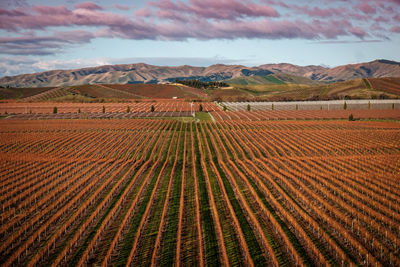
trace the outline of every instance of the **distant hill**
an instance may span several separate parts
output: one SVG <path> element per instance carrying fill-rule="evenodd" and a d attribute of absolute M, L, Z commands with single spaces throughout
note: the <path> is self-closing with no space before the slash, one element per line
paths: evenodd
<path fill-rule="evenodd" d="M 262 84 L 235 84 L 232 89 L 228 90 L 222 89 L 212 92 L 211 98 L 229 101 L 263 100 L 274 101 L 307 100 L 322 100 L 345 99 L 400 99 L 400 78 L 364 78 L 332 83 L 305 84 L 303 83 L 288 83 L 280 84 L 276 83 Z"/>
<path fill-rule="evenodd" d="M 365 78 L 333 83 L 317 83 L 306 78 L 284 74 L 270 74 L 265 76 L 254 76 L 231 79 L 237 83 L 227 87 L 195 88 L 180 84 L 98 84 L 57 87 L 7 88 L 0 88 L 0 100 L 8 101 L 39 102 L 45 101 L 56 102 L 122 102 L 139 101 L 147 99 L 167 99 L 176 98 L 191 101 L 196 100 L 211 101 L 209 100 L 224 101 L 268 100 L 276 101 L 303 100 L 361 99 L 400 99 L 400 78 L 387 77 L 383 78 Z"/>
<path fill-rule="evenodd" d="M 282 73 L 305 77 L 315 81 L 328 82 L 334 82 L 350 80 L 361 78 L 365 78 L 396 77 L 400 77 L 400 63 L 387 60 L 376 60 L 371 62 L 355 64 L 349 64 L 332 68 L 328 68 L 320 66 L 307 66 L 303 67 L 285 63 L 279 64 L 271 64 L 261 65 L 260 68 L 267 69 L 275 73 Z"/>
<path fill-rule="evenodd" d="M 253 83 L 273 83 L 279 80 L 285 83 L 313 83 L 309 81 L 326 82 L 334 82 L 351 80 L 361 78 L 400 77 L 400 63 L 386 60 L 376 60 L 374 61 L 365 63 L 344 65 L 333 68 L 328 68 L 320 66 L 299 66 L 285 63 L 277 64 L 267 64 L 256 67 L 248 67 L 240 65 L 227 65 L 219 64 L 206 67 L 195 67 L 186 65 L 177 67 L 159 66 L 155 66 L 142 63 L 135 64 L 111 65 L 71 70 L 55 70 L 31 74 L 24 74 L 10 77 L 8 76 L 0 79 L 0 85 L 4 87 L 8 86 L 13 87 L 55 87 L 88 84 L 125 84 L 170 82 L 179 79 L 198 79 L 202 81 L 213 81 L 230 80 L 239 78 L 238 81 Z M 299 77 L 307 79 L 302 81 L 294 77 Z"/>

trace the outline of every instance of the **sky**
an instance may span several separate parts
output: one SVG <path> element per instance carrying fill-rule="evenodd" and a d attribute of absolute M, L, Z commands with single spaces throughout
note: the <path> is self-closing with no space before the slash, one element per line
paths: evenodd
<path fill-rule="evenodd" d="M 310 0 L 306 1 L 286 0 L 121 0 L 116 2 L 103 0 L 86 1 L 68 0 L 0 0 L 0 77 L 58 69 L 70 69 L 111 64 L 123 64 L 144 62 L 148 64 L 174 66 L 182 65 L 207 66 L 214 64 L 239 64 L 249 66 L 255 66 L 271 63 L 289 63 L 299 65 L 320 65 L 331 67 L 347 64 L 365 62 L 381 59 L 400 61 L 400 0 Z"/>

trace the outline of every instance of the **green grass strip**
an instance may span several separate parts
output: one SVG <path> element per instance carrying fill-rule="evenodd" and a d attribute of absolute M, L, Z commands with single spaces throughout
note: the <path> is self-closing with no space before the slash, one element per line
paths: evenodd
<path fill-rule="evenodd" d="M 160 266 L 173 266 L 175 258 L 176 250 L 176 245 L 178 225 L 179 214 L 180 198 L 181 189 L 182 169 L 182 159 L 184 142 L 181 136 L 181 141 L 179 145 L 178 159 L 177 164 L 175 168 L 175 174 L 171 200 L 169 206 L 166 229 L 165 230 L 161 244 L 161 255 Z"/>
<path fill-rule="evenodd" d="M 255 266 L 265 266 L 266 260 L 256 238 L 252 229 L 243 212 L 239 203 L 234 194 L 234 192 L 225 174 L 222 170 L 218 163 L 216 163 L 216 152 L 214 148 L 211 144 L 211 140 L 208 132 L 205 131 L 207 140 L 210 146 L 210 149 L 213 156 L 213 160 L 222 179 L 224 187 L 227 193 L 230 202 L 233 208 L 241 228 L 249 250 L 249 252 L 253 260 Z"/>
<path fill-rule="evenodd" d="M 208 266 L 220 266 L 220 262 L 218 252 L 218 243 L 216 237 L 214 225 L 210 207 L 209 202 L 205 179 L 201 165 L 201 158 L 198 141 L 194 133 L 194 145 L 196 158 L 195 165 L 196 171 L 199 188 L 199 192 L 200 212 L 202 224 L 203 236 L 205 247 L 205 254 L 206 262 Z"/>

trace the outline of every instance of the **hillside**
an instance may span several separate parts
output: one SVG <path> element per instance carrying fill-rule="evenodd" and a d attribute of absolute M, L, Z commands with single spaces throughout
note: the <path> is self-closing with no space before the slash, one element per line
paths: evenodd
<path fill-rule="evenodd" d="M 291 74 L 281 73 L 276 73 L 274 74 L 269 74 L 265 76 L 256 75 L 254 76 L 243 76 L 227 80 L 226 81 L 227 83 L 237 85 L 247 85 L 268 84 L 284 84 L 288 83 L 299 84 L 318 84 L 321 82 L 311 80 L 311 79 L 305 77 L 292 75 Z"/>
<path fill-rule="evenodd" d="M 0 85 L 4 87 L 52 87 L 67 86 L 87 84 L 125 84 L 171 82 L 177 79 L 198 79 L 202 81 L 217 81 L 234 79 L 238 78 L 248 80 L 248 84 L 268 83 L 268 79 L 264 81 L 266 77 L 271 77 L 270 75 L 284 82 L 299 83 L 312 83 L 308 81 L 329 82 L 343 81 L 361 78 L 400 77 L 400 63 L 386 60 L 377 60 L 371 62 L 356 64 L 352 64 L 330 68 L 319 66 L 298 66 L 286 63 L 276 64 L 268 64 L 255 67 L 248 67 L 240 65 L 227 65 L 219 64 L 206 67 L 195 67 L 186 65 L 177 67 L 159 66 L 155 66 L 142 63 L 135 64 L 111 65 L 71 70 L 55 70 L 38 73 L 4 77 L 0 79 Z M 287 75 L 308 79 L 301 81 L 293 81 L 287 80 Z"/>
<path fill-rule="evenodd" d="M 376 61 L 356 64 L 349 64 L 332 68 L 328 68 L 320 66 L 307 66 L 303 67 L 285 63 L 279 64 L 271 64 L 261 65 L 260 68 L 269 70 L 275 73 L 284 73 L 308 78 L 315 81 L 328 82 L 333 82 L 351 80 L 359 78 L 368 78 L 375 77 L 373 78 L 388 77 L 400 77 L 400 63 L 387 60 L 374 60 Z"/>
<path fill-rule="evenodd" d="M 231 84 L 235 88 L 229 91 L 223 89 L 213 93 L 212 97 L 228 101 L 261 100 L 285 101 L 290 100 L 310 100 L 353 99 L 375 99 L 400 98 L 400 78 L 374 78 L 372 79 L 356 79 L 347 81 L 324 84 L 303 84 L 299 83 L 271 84 Z"/>
<path fill-rule="evenodd" d="M 42 101 L 59 102 L 122 102 L 145 99 L 169 99 L 174 98 L 190 100 L 242 101 L 253 100 L 270 100 L 274 101 L 305 100 L 358 99 L 395 99 L 400 98 L 400 78 L 365 78 L 333 83 L 317 83 L 306 78 L 283 74 L 270 74 L 266 76 L 255 76 L 231 79 L 230 82 L 236 82 L 236 84 L 231 83 L 229 87 L 215 88 L 211 87 L 206 89 L 189 87 L 181 84 L 91 84 L 61 87 L 13 88 L 0 88 L 0 100 L 16 100 L 24 102 L 38 102 Z"/>
<path fill-rule="evenodd" d="M 54 88 L 46 87 L 20 88 L 0 88 L 0 100 L 16 100 L 24 102 L 39 102 L 43 101 L 60 102 L 123 102 L 132 100 L 149 99 L 168 99 L 172 98 L 197 100 L 195 99 L 206 99 L 208 96 L 204 90 L 181 85 L 159 84 L 96 84 L 91 85 L 88 84 L 65 87 L 58 87 Z"/>

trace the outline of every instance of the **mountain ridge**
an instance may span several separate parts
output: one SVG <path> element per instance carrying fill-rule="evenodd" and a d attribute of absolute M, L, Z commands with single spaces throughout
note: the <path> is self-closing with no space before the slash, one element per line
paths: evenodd
<path fill-rule="evenodd" d="M 234 65 L 216 64 L 206 67 L 199 67 L 187 65 L 177 66 L 157 66 L 144 63 L 126 64 L 105 65 L 94 67 L 90 67 L 67 70 L 52 70 L 36 73 L 2 77 L 0 80 L 0 86 L 21 87 L 67 86 L 85 84 L 102 84 L 151 83 L 170 82 L 176 79 L 198 79 L 204 81 L 214 81 L 227 80 L 240 77 L 257 76 L 265 76 L 269 74 L 287 74 L 307 78 L 314 81 L 323 82 L 334 82 L 350 80 L 359 78 L 400 77 L 400 62 L 383 59 L 379 59 L 370 62 L 350 64 L 330 68 L 316 65 L 300 66 L 288 63 L 266 64 L 254 67 L 249 67 L 242 65 Z"/>

